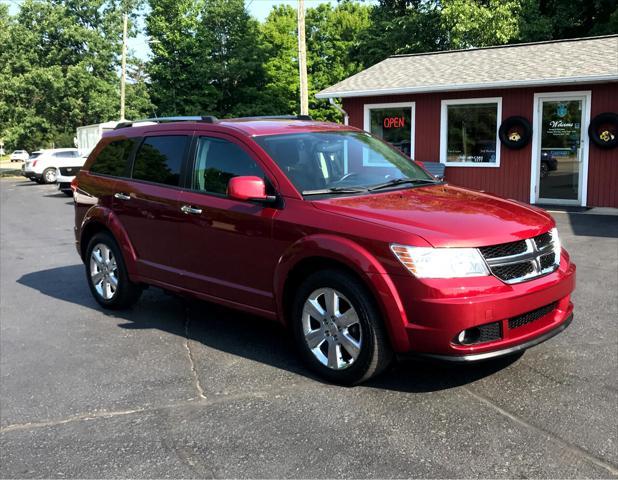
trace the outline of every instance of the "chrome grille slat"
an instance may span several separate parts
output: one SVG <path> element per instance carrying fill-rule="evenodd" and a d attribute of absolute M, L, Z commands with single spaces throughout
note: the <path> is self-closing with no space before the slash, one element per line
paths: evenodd
<path fill-rule="evenodd" d="M 478 248 L 492 274 L 508 284 L 518 283 L 551 273 L 557 269 L 560 260 L 556 256 L 555 242 L 549 231 L 531 238 L 520 241 Z M 495 252 L 519 252 L 514 254 L 496 257 Z M 548 257 L 552 257 L 552 262 L 548 265 Z"/>

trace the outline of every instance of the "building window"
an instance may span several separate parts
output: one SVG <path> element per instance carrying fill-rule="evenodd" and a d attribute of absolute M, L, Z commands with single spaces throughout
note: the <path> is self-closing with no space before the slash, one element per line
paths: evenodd
<path fill-rule="evenodd" d="M 498 136 L 499 123 L 501 119 L 501 97 L 495 98 L 443 100 L 441 105 L 440 156 L 440 161 L 448 166 L 498 167 L 500 163 L 500 144 Z"/>
<path fill-rule="evenodd" d="M 376 136 L 391 144 L 405 154 L 413 158 L 414 152 L 415 104 L 412 102 L 408 103 L 370 104 L 364 105 L 364 129 Z M 363 164 L 367 166 L 386 166 L 377 158 L 373 158 L 370 154 L 363 157 Z"/>

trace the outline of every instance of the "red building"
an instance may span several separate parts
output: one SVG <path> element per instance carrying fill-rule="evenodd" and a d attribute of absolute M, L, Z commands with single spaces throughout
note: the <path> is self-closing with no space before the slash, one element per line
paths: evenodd
<path fill-rule="evenodd" d="M 456 184 L 482 190 L 529 203 L 618 207 L 618 49 L 618 35 L 423 54 L 393 56 L 317 94 L 318 98 L 339 98 L 351 125 L 367 130 L 389 141 L 418 161 L 444 163 L 446 180 Z"/>

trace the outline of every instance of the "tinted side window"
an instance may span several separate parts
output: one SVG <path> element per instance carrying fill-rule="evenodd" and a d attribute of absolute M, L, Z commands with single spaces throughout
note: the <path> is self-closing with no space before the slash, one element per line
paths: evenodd
<path fill-rule="evenodd" d="M 137 152 L 133 168 L 132 178 L 174 186 L 179 186 L 181 168 L 188 141 L 188 136 L 155 136 L 146 138 Z"/>
<path fill-rule="evenodd" d="M 77 152 L 71 151 L 61 151 L 63 152 L 58 152 L 54 154 L 55 157 L 64 158 L 71 158 L 77 156 Z"/>
<path fill-rule="evenodd" d="M 205 191 L 211 193 L 226 194 L 228 183 L 231 178 L 238 176 L 257 176 L 264 179 L 263 172 L 253 159 L 239 146 L 229 141 L 217 138 L 201 137 L 198 142 L 197 152 L 192 184 L 192 189 Z"/>
<path fill-rule="evenodd" d="M 96 173 L 120 177 L 125 176 L 126 171 L 127 161 L 135 143 L 135 139 L 124 139 L 111 142 L 100 152 L 90 169 L 91 173 Z"/>

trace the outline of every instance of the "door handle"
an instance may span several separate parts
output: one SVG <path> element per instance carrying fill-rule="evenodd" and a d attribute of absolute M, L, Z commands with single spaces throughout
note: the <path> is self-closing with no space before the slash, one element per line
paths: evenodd
<path fill-rule="evenodd" d="M 115 198 L 121 200 L 129 200 L 131 199 L 130 195 L 120 192 L 118 192 L 114 194 L 114 196 Z"/>
<path fill-rule="evenodd" d="M 183 205 L 180 209 L 183 213 L 188 214 L 200 215 L 202 213 L 202 209 L 198 208 L 188 205 Z"/>

